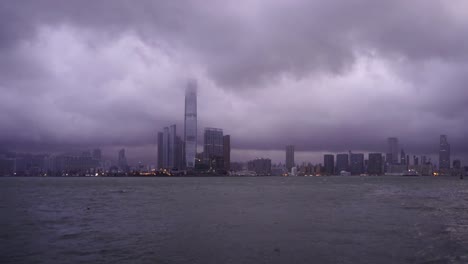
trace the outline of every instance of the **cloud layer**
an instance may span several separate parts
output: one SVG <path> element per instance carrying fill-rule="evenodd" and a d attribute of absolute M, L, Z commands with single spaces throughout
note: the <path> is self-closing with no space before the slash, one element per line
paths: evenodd
<path fill-rule="evenodd" d="M 333 1 L 260 1 L 146 1 L 106 0 L 100 1 L 12 0 L 0 2 L 0 144 L 8 148 L 49 150 L 98 146 L 112 148 L 123 146 L 140 150 L 143 156 L 153 152 L 156 131 L 175 122 L 181 134 L 183 121 L 183 89 L 188 78 L 197 77 L 199 84 L 199 126 L 221 127 L 231 135 L 238 158 L 277 153 L 287 144 L 295 144 L 297 149 L 307 152 L 338 152 L 352 150 L 386 152 L 385 137 L 397 136 L 407 152 L 418 154 L 436 154 L 439 134 L 448 134 L 455 155 L 468 155 L 468 105 L 468 4 L 464 1 L 397 1 L 385 2 L 367 0 Z"/>

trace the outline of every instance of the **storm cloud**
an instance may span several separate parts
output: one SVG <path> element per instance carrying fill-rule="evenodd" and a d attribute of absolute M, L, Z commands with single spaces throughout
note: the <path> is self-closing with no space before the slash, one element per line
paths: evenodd
<path fill-rule="evenodd" d="M 111 149 L 123 146 L 153 158 L 156 131 L 175 122 L 182 135 L 184 90 L 188 78 L 197 78 L 199 85 L 199 127 L 220 127 L 233 138 L 234 158 L 240 160 L 261 155 L 281 159 L 285 144 L 293 144 L 304 153 L 340 152 L 349 150 L 386 152 L 385 139 L 390 136 L 397 136 L 408 153 L 432 155 L 438 151 L 438 135 L 447 133 L 454 155 L 468 156 L 468 86 L 468 3 L 462 0 L 446 1 L 385 1 L 363 0 L 338 1 L 322 0 L 263 1 L 223 1 L 207 0 L 165 1 L 91 0 L 71 1 L 49 0 L 7 0 L 0 3 L 0 144 L 6 148 L 52 151 L 60 149 L 101 147 Z"/>

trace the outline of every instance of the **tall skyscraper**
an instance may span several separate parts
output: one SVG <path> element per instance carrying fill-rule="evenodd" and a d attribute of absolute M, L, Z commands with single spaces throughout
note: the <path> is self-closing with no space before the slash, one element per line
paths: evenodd
<path fill-rule="evenodd" d="M 324 171 L 326 175 L 333 175 L 334 173 L 334 166 L 335 168 L 334 159 L 334 155 L 330 154 L 325 154 L 324 157 Z"/>
<path fill-rule="evenodd" d="M 169 138 L 168 147 L 169 145 L 168 154 L 168 168 L 172 168 L 176 167 L 176 160 L 177 156 L 176 139 L 177 135 L 176 134 L 176 125 L 174 124 L 169 127 Z"/>
<path fill-rule="evenodd" d="M 342 171 L 349 171 L 349 155 L 347 154 L 337 154 L 336 159 L 336 173 L 338 173 L 338 174 Z"/>
<path fill-rule="evenodd" d="M 158 169 L 162 169 L 164 168 L 163 155 L 164 157 L 163 144 L 163 139 L 164 137 L 163 132 L 158 132 L 157 138 L 157 142 L 158 146 L 157 145 L 158 151 L 158 155 L 157 159 L 158 161 L 157 163 Z"/>
<path fill-rule="evenodd" d="M 101 149 L 94 149 L 93 152 L 92 156 L 94 160 L 101 161 L 102 159 L 102 154 Z"/>
<path fill-rule="evenodd" d="M 286 167 L 289 173 L 294 166 L 294 154 L 295 150 L 294 149 L 294 145 L 287 145 L 286 148 Z"/>
<path fill-rule="evenodd" d="M 125 149 L 120 149 L 118 153 L 118 167 L 123 171 L 127 171 L 128 167 L 127 161 L 125 153 Z"/>
<path fill-rule="evenodd" d="M 405 165 L 407 165 L 406 156 L 406 155 L 403 149 L 401 149 L 400 156 L 400 164 Z"/>
<path fill-rule="evenodd" d="M 158 167 L 167 169 L 180 168 L 179 165 L 182 153 L 183 152 L 179 149 L 181 146 L 180 138 L 177 137 L 176 132 L 176 125 L 172 125 L 169 127 L 164 127 L 163 132 L 158 133 Z"/>
<path fill-rule="evenodd" d="M 197 84 L 196 80 L 191 80 L 188 84 L 186 89 L 185 98 L 185 108 L 184 131 L 185 156 L 186 168 L 189 169 L 193 169 L 195 165 L 195 161 L 197 150 Z"/>
<path fill-rule="evenodd" d="M 381 153 L 369 153 L 369 159 L 368 170 L 368 174 L 375 175 L 379 175 L 383 174 L 383 157 Z"/>
<path fill-rule="evenodd" d="M 352 153 L 350 158 L 351 162 L 350 166 L 351 174 L 356 175 L 362 174 L 364 171 L 364 154 L 360 153 Z"/>
<path fill-rule="evenodd" d="M 223 130 L 216 128 L 205 128 L 204 133 L 204 163 L 209 165 L 213 168 L 220 169 L 224 167 L 224 163 L 223 156 L 224 152 L 223 143 Z"/>
<path fill-rule="evenodd" d="M 230 135 L 224 135 L 223 140 L 223 150 L 224 166 L 225 170 L 230 171 L 230 154 L 231 150 L 230 141 Z"/>
<path fill-rule="evenodd" d="M 440 138 L 439 160 L 439 169 L 442 171 L 451 169 L 450 168 L 450 144 L 448 143 L 447 136 L 445 135 L 441 135 Z"/>
<path fill-rule="evenodd" d="M 399 149 L 398 144 L 398 138 L 394 137 L 389 137 L 388 140 L 388 154 L 391 154 L 390 159 L 391 157 L 391 161 L 389 160 L 386 161 L 390 164 L 397 164 L 399 163 L 398 156 Z M 388 155 L 387 157 L 389 157 Z"/>

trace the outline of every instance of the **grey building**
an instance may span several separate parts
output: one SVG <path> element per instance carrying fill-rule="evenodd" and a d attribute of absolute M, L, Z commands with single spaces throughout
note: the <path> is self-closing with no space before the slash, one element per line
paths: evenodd
<path fill-rule="evenodd" d="M 285 166 L 286 164 L 286 169 L 290 172 L 295 163 L 294 158 L 295 152 L 294 145 L 287 145 L 286 148 L 286 161 Z"/>
<path fill-rule="evenodd" d="M 363 173 L 364 173 L 364 154 L 360 153 L 352 153 L 350 157 L 350 171 L 352 175 L 359 175 Z"/>
<path fill-rule="evenodd" d="M 125 153 L 125 149 L 120 149 L 118 153 L 118 167 L 123 171 L 127 171 L 128 169 L 128 165 Z"/>
<path fill-rule="evenodd" d="M 163 154 L 164 156 L 163 145 L 163 141 L 164 143 L 163 137 L 164 139 L 163 132 L 158 132 L 157 139 L 157 151 L 158 155 L 157 159 L 158 161 L 157 163 L 158 169 L 163 169 L 164 167 Z"/>
<path fill-rule="evenodd" d="M 399 162 L 398 155 L 399 149 L 398 142 L 398 138 L 394 137 L 389 137 L 387 141 L 388 141 L 388 149 L 387 153 L 392 155 L 386 156 L 392 159 L 391 160 L 387 159 L 387 162 L 390 164 L 398 164 Z"/>
<path fill-rule="evenodd" d="M 324 173 L 327 175 L 333 175 L 334 173 L 335 164 L 334 163 L 334 155 L 330 154 L 325 154 L 324 157 Z"/>
<path fill-rule="evenodd" d="M 439 170 L 442 171 L 448 171 L 450 168 L 450 145 L 448 142 L 447 136 L 445 135 L 441 135 L 440 138 L 439 158 Z"/>
<path fill-rule="evenodd" d="M 192 80 L 188 83 L 185 95 L 185 108 L 184 131 L 184 139 L 185 151 L 184 151 L 186 166 L 187 169 L 193 169 L 195 165 L 195 161 L 197 150 L 197 84 L 196 80 Z"/>
<path fill-rule="evenodd" d="M 383 173 L 383 157 L 381 153 L 369 153 L 368 170 L 368 174 L 375 175 L 382 175 Z"/>
<path fill-rule="evenodd" d="M 336 159 L 336 173 L 340 173 L 342 171 L 349 171 L 349 155 L 347 154 L 337 154 Z"/>
<path fill-rule="evenodd" d="M 216 128 L 205 128 L 204 133 L 204 155 L 203 159 L 205 164 L 210 165 L 211 168 L 215 168 L 220 169 L 224 167 L 224 161 L 222 161 L 224 152 L 223 143 L 223 130 Z M 215 162 L 217 164 L 212 164 Z M 222 164 L 218 164 L 222 162 Z"/>
<path fill-rule="evenodd" d="M 169 127 L 164 127 L 163 132 L 158 132 L 158 168 L 163 169 L 183 169 L 185 164 L 181 164 L 183 161 L 183 141 L 177 136 L 177 132 L 176 125 L 172 125 Z"/>
<path fill-rule="evenodd" d="M 271 160 L 269 159 L 259 158 L 261 159 L 257 159 L 250 161 L 249 161 L 247 166 L 249 171 L 253 171 L 258 175 L 271 175 Z"/>
<path fill-rule="evenodd" d="M 224 135 L 223 140 L 223 152 L 224 164 L 224 168 L 226 171 L 230 171 L 230 163 L 231 161 L 230 156 L 231 152 L 230 139 L 230 135 Z"/>

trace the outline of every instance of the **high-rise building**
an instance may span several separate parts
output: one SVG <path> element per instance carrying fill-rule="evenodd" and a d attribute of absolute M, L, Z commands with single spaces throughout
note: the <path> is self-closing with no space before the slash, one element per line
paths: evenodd
<path fill-rule="evenodd" d="M 454 160 L 453 163 L 453 168 L 457 170 L 460 170 L 461 168 L 461 161 L 459 160 Z"/>
<path fill-rule="evenodd" d="M 289 173 L 294 166 L 295 163 L 294 158 L 295 151 L 294 149 L 294 145 L 287 145 L 286 148 L 286 167 Z"/>
<path fill-rule="evenodd" d="M 351 162 L 350 166 L 351 170 L 351 174 L 356 175 L 362 174 L 364 171 L 364 154 L 360 153 L 352 153 L 350 158 Z"/>
<path fill-rule="evenodd" d="M 260 158 L 262 159 L 256 159 L 248 162 L 247 167 L 249 171 L 253 171 L 258 175 L 271 175 L 271 161 L 270 159 L 266 159 Z"/>
<path fill-rule="evenodd" d="M 169 127 L 169 138 L 168 147 L 169 145 L 168 152 L 168 168 L 172 168 L 176 167 L 176 151 L 177 153 L 176 144 L 176 125 L 174 124 Z"/>
<path fill-rule="evenodd" d="M 441 135 L 440 138 L 439 160 L 439 169 L 442 171 L 451 169 L 450 168 L 450 144 L 448 143 L 447 136 L 445 135 Z"/>
<path fill-rule="evenodd" d="M 212 168 L 220 169 L 224 167 L 223 154 L 224 154 L 223 143 L 223 130 L 216 128 L 205 128 L 204 133 L 204 163 L 210 165 L 211 169 Z"/>
<path fill-rule="evenodd" d="M 120 149 L 118 153 L 118 167 L 123 171 L 127 171 L 128 169 L 128 165 L 125 153 L 125 149 Z"/>
<path fill-rule="evenodd" d="M 407 165 L 406 156 L 406 155 L 403 149 L 401 149 L 400 158 L 400 164 L 403 165 Z"/>
<path fill-rule="evenodd" d="M 388 160 L 386 161 L 390 164 L 397 164 L 399 163 L 398 156 L 399 147 L 398 146 L 398 138 L 394 137 L 389 137 L 388 140 L 388 149 L 387 153 L 392 155 L 390 156 L 391 160 L 392 161 Z"/>
<path fill-rule="evenodd" d="M 383 174 L 383 157 L 381 153 L 369 153 L 368 172 L 368 174 L 375 175 L 379 175 Z"/>
<path fill-rule="evenodd" d="M 337 154 L 336 159 L 336 173 L 338 173 L 338 174 L 342 171 L 349 171 L 349 155 L 347 154 Z"/>
<path fill-rule="evenodd" d="M 94 149 L 92 155 L 93 159 L 99 161 L 103 160 L 102 159 L 102 154 L 101 149 Z"/>
<path fill-rule="evenodd" d="M 164 143 L 164 133 L 162 132 L 158 132 L 157 139 L 158 156 L 157 158 L 158 162 L 157 163 L 158 169 L 163 169 L 164 167 L 164 163 L 163 159 L 164 153 L 163 147 Z"/>
<path fill-rule="evenodd" d="M 183 151 L 179 148 L 182 148 L 182 142 L 178 136 L 177 138 L 176 131 L 176 125 L 172 125 L 169 127 L 164 127 L 163 132 L 158 133 L 158 167 L 161 168 L 170 169 L 177 168 L 179 169 L 183 166 L 180 166 L 180 161 L 182 158 L 182 153 Z"/>
<path fill-rule="evenodd" d="M 330 154 L 325 154 L 324 157 L 324 173 L 327 175 L 333 175 L 334 173 L 334 155 Z"/>
<path fill-rule="evenodd" d="M 185 95 L 185 106 L 184 133 L 185 155 L 186 169 L 193 169 L 195 165 L 195 161 L 197 150 L 197 84 L 196 80 L 192 80 L 188 83 Z"/>
<path fill-rule="evenodd" d="M 230 154 L 231 150 L 230 139 L 230 135 L 224 135 L 223 140 L 223 153 L 224 163 L 224 167 L 226 171 L 230 171 Z"/>

